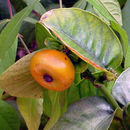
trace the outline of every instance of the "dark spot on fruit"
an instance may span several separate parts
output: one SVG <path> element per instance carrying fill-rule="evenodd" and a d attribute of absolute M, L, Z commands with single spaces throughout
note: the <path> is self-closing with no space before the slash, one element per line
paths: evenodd
<path fill-rule="evenodd" d="M 47 82 L 52 82 L 53 80 L 53 79 L 50 75 L 46 74 L 44 76 L 43 74 L 43 79 Z"/>
<path fill-rule="evenodd" d="M 65 59 L 66 60 L 67 60 L 66 56 Z"/>

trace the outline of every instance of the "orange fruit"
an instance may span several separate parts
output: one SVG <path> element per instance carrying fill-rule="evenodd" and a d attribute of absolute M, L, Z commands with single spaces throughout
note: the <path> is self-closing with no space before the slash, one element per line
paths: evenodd
<path fill-rule="evenodd" d="M 58 91 L 62 91 L 66 89 L 71 86 L 74 80 L 75 74 L 75 70 L 73 65 L 71 61 L 66 54 L 63 53 L 59 51 L 52 49 L 45 49 L 47 50 L 42 50 L 36 53 L 32 58 L 30 64 L 30 71 L 32 75 L 33 78 L 42 86 L 50 90 Z"/>

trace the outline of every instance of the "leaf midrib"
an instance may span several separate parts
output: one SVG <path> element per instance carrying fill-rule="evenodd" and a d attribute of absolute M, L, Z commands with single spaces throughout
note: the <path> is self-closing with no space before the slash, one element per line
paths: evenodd
<path fill-rule="evenodd" d="M 87 52 L 87 51 L 90 53 L 87 53 L 91 57 L 97 61 L 98 61 L 98 63 L 101 67 L 105 68 L 105 65 L 102 63 L 103 62 L 98 59 L 98 57 L 91 51 L 88 48 L 85 47 L 86 48 L 86 50 L 83 48 L 79 44 L 75 44 L 81 48 L 82 48 L 83 51 Z M 66 37 L 70 38 L 71 40 L 76 43 L 78 42 L 78 43 L 82 43 L 83 44 L 82 42 L 80 42 L 72 38 L 71 36 L 68 35 L 66 32 L 63 31 L 64 30 L 58 29 L 56 27 L 51 25 L 51 27 L 50 28 L 54 28 L 52 30 L 56 29 L 59 30 L 59 32 L 62 32 Z M 86 51 L 86 50 L 88 50 Z M 90 59 L 92 61 L 92 60 Z M 55 31 L 56 32 L 56 31 Z M 76 41 L 77 41 L 77 42 Z M 68 44 L 67 44 L 68 45 Z M 73 48 L 74 49 L 74 48 Z M 102 63 L 102 64 L 101 63 Z"/>

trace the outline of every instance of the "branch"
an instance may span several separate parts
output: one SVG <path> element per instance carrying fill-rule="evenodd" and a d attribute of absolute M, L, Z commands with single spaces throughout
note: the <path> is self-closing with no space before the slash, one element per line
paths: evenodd
<path fill-rule="evenodd" d="M 22 38 L 22 35 L 20 34 L 18 34 L 18 38 L 19 38 L 22 44 L 26 50 L 27 53 L 30 54 L 30 52 L 28 48 Z"/>

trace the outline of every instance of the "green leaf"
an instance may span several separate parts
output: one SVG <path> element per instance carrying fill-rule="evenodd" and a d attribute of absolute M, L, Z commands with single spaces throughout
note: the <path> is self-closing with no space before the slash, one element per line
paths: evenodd
<path fill-rule="evenodd" d="M 86 5 L 87 7 L 87 2 L 84 0 L 79 0 L 72 6 L 78 8 L 85 9 Z"/>
<path fill-rule="evenodd" d="M 29 69 L 30 61 L 32 57 L 37 51 L 36 51 L 32 53 L 27 55 L 28 56 L 25 56 L 19 60 L 14 64 L 7 69 L 0 77 L 0 88 L 1 88 L 9 94 L 13 96 L 19 97 L 23 97 L 38 98 L 42 98 L 43 96 L 43 87 L 40 86 L 33 78 L 30 73 L 30 67 Z"/>
<path fill-rule="evenodd" d="M 50 118 L 49 120 L 44 128 L 44 130 L 50 130 L 55 124 L 60 117 L 66 110 L 67 107 L 67 103 L 66 100 L 67 102 L 66 97 L 66 91 L 60 92 L 56 92 L 48 90 L 48 94 L 51 102 L 51 108 L 52 106 L 51 111 Z"/>
<path fill-rule="evenodd" d="M 29 17 L 27 17 L 23 20 L 30 23 L 35 24 L 38 22 L 36 19 Z"/>
<path fill-rule="evenodd" d="M 130 46 L 128 46 L 128 47 L 125 59 L 125 68 L 126 70 L 129 66 L 130 68 L 130 58 L 129 60 L 130 56 Z"/>
<path fill-rule="evenodd" d="M 75 102 L 80 99 L 79 89 L 77 85 L 74 83 L 73 83 L 71 87 L 69 89 L 67 95 L 68 101 L 68 105 L 73 104 L 71 103 Z"/>
<path fill-rule="evenodd" d="M 63 50 L 64 46 L 61 44 L 60 44 L 58 40 L 51 38 L 46 38 L 44 42 L 45 46 L 49 49 L 55 49 L 60 51 Z"/>
<path fill-rule="evenodd" d="M 86 63 L 87 62 L 81 61 L 75 64 L 75 80 L 74 81 L 75 85 L 80 83 L 81 81 L 81 73 L 82 73 L 88 68 L 88 64 Z"/>
<path fill-rule="evenodd" d="M 80 90 L 81 84 L 83 81 L 81 78 L 81 73 L 85 71 L 88 67 L 88 63 L 87 65 L 84 61 L 80 61 L 82 62 L 77 62 L 79 63 L 75 64 L 75 70 L 76 74 L 75 72 L 75 78 L 74 82 L 70 88 L 68 90 L 67 96 L 68 94 L 67 99 L 68 97 L 68 105 L 72 104 L 72 103 L 77 101 L 78 100 L 82 97 L 82 93 L 81 90 L 82 92 L 81 88 Z"/>
<path fill-rule="evenodd" d="M 8 49 L 12 46 L 12 42 L 13 44 L 19 31 L 21 25 L 24 19 L 29 15 L 32 10 L 34 6 L 37 1 L 38 0 L 35 0 L 32 4 L 27 7 L 15 15 L 12 19 L 6 26 L 3 30 L 0 35 L 0 58 L 3 58 L 6 53 L 7 50 L 8 52 Z"/>
<path fill-rule="evenodd" d="M 5 20 L 0 20 L 0 33 L 1 31 L 10 20 L 8 19 L 3 19 Z"/>
<path fill-rule="evenodd" d="M 41 116 L 43 112 L 43 104 L 42 106 L 43 102 L 43 99 L 39 99 L 27 98 L 17 98 L 17 102 L 18 108 L 25 121 L 28 128 L 28 130 L 38 130 L 40 123 Z"/>
<path fill-rule="evenodd" d="M 3 92 L 2 88 L 1 90 L 0 88 L 0 99 L 1 99 Z"/>
<path fill-rule="evenodd" d="M 48 12 L 44 14 L 41 18 L 40 22 L 45 26 L 51 30 L 68 48 L 82 59 L 93 66 L 94 67 L 100 70 L 107 72 L 106 68 L 117 68 L 120 64 L 122 60 L 122 48 L 119 40 L 114 33 L 107 24 L 106 24 L 97 17 L 89 12 L 79 9 L 73 8 L 69 8 L 67 9 L 55 9 Z"/>
<path fill-rule="evenodd" d="M 6 129 L 11 130 L 18 130 L 20 126 L 20 121 L 18 116 L 15 110 L 5 102 L 1 100 L 0 101 L 0 130 L 8 130 Z"/>
<path fill-rule="evenodd" d="M 108 91 L 112 94 L 112 89 L 114 85 L 115 81 L 111 81 L 107 82 L 106 86 Z"/>
<path fill-rule="evenodd" d="M 129 68 L 123 72 L 122 73 L 118 78 L 115 83 L 113 88 L 112 93 L 115 99 L 122 104 L 125 105 L 129 102 L 130 102 L 130 68 Z"/>
<path fill-rule="evenodd" d="M 17 44 L 18 40 L 16 37 L 16 39 L 12 45 L 11 48 L 8 49 L 8 52 L 7 50 L 3 58 L 1 59 L 0 60 L 0 75 L 11 65 L 15 62 L 16 56 Z"/>
<path fill-rule="evenodd" d="M 3 130 L 11 130 L 11 129 L 8 124 L 3 118 L 0 114 L 0 123 L 3 125 L 0 125 L 0 129 Z"/>
<path fill-rule="evenodd" d="M 93 129 L 100 130 L 104 130 L 108 129 L 113 118 L 113 112 L 114 112 L 110 105 L 103 99 L 99 97 L 93 96 L 94 97 L 84 98 L 82 99 L 69 106 L 68 110 L 60 119 L 56 124 L 52 130 L 62 130 L 60 129 L 69 130 L 95 130 Z"/>
<path fill-rule="evenodd" d="M 111 25 L 114 30 L 118 32 L 120 36 L 122 41 L 122 46 L 124 55 L 125 57 L 127 52 L 128 46 L 128 39 L 126 31 L 122 28 L 119 24 L 112 21 L 111 20 Z"/>
<path fill-rule="evenodd" d="M 35 11 L 41 15 L 46 12 L 45 8 L 43 6 L 40 2 L 37 2 L 37 4 L 35 4 L 34 9 Z M 25 2 L 28 6 L 36 0 L 23 0 L 25 1 Z M 37 0 L 38 1 L 40 1 L 38 0 Z"/>
<path fill-rule="evenodd" d="M 118 108 L 114 111 L 114 114 L 113 112 L 114 117 L 109 128 L 110 130 L 121 129 L 119 130 L 123 130 L 125 129 L 121 127 L 124 126 L 120 123 L 123 123 L 123 119 L 122 121 L 123 117 L 123 113 L 122 109 Z"/>
<path fill-rule="evenodd" d="M 116 22 L 120 24 L 121 26 L 122 24 L 122 19 L 120 6 L 118 1 L 116 0 L 108 0 L 110 1 L 102 0 L 85 0 L 87 1 L 91 4 L 92 4 L 94 8 L 96 8 L 99 13 L 104 17 L 106 18 L 104 19 L 108 19 L 108 20 Z"/>
<path fill-rule="evenodd" d="M 36 39 L 38 46 L 39 49 L 46 47 L 45 46 L 44 42 L 47 37 L 53 37 L 51 33 L 50 32 L 46 27 L 42 26 L 42 24 L 38 22 L 37 24 L 36 22 Z"/>
<path fill-rule="evenodd" d="M 92 83 L 90 80 L 86 79 L 84 79 L 84 81 L 83 79 L 79 85 L 80 87 L 80 96 L 81 98 L 86 97 L 87 97 L 91 96 L 96 95 L 96 88 Z"/>
<path fill-rule="evenodd" d="M 80 63 L 79 61 L 77 65 L 76 63 L 76 67 L 75 70 L 76 68 L 76 73 L 80 73 L 80 74 L 84 72 L 88 67 L 88 64 L 86 62 L 82 61 L 80 61 Z"/>
<path fill-rule="evenodd" d="M 52 106 L 51 100 L 49 96 L 49 91 L 46 89 L 44 89 L 43 96 L 44 101 L 43 102 L 43 106 L 44 114 L 48 116 L 49 118 L 51 116 Z"/>
<path fill-rule="evenodd" d="M 127 1 L 124 8 L 123 8 L 122 12 L 123 26 L 127 33 L 129 41 L 129 46 L 130 44 L 130 21 L 129 23 L 130 19 L 130 13 L 127 12 L 130 12 L 130 7 L 129 9 L 130 5 L 130 0 L 127 0 Z"/>

